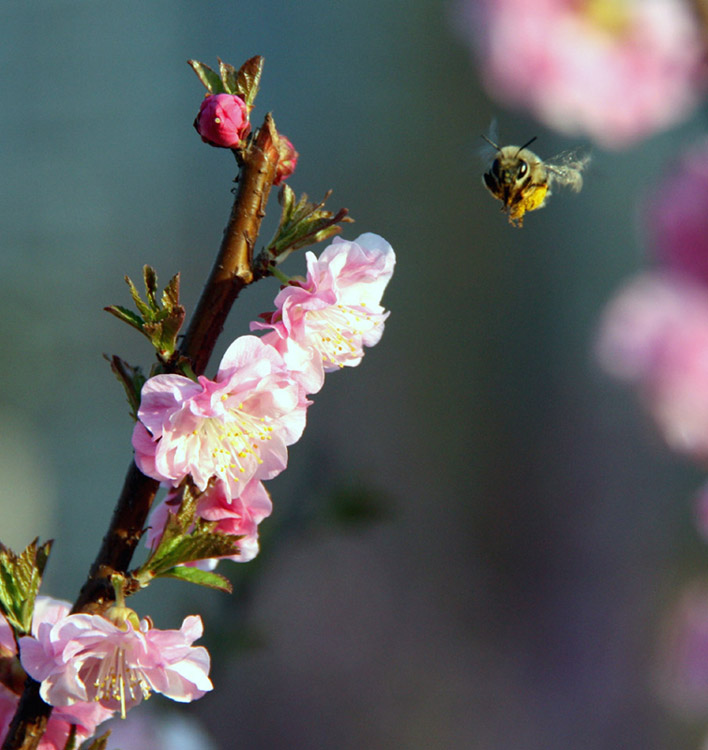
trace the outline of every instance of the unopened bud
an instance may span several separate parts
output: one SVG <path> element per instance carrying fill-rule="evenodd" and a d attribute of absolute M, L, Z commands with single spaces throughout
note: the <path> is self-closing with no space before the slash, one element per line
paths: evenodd
<path fill-rule="evenodd" d="M 297 163 L 299 155 L 292 143 L 289 139 L 281 134 L 278 134 L 278 145 L 279 159 L 273 184 L 277 186 L 287 179 L 294 173 Z"/>
<path fill-rule="evenodd" d="M 248 109 L 244 101 L 236 95 L 222 93 L 208 96 L 202 101 L 199 112 L 194 122 L 194 126 L 200 135 L 203 141 L 213 146 L 225 148 L 238 148 L 243 140 L 250 132 L 251 127 L 248 117 Z"/>

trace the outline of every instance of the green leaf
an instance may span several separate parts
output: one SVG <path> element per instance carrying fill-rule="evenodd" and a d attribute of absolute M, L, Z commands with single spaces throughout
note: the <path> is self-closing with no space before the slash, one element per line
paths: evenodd
<path fill-rule="evenodd" d="M 140 314 L 144 317 L 149 317 L 151 309 L 142 299 L 139 292 L 130 278 L 126 275 L 124 279 L 128 285 L 130 290 L 131 296 Z"/>
<path fill-rule="evenodd" d="M 34 602 L 40 586 L 43 573 L 52 545 L 51 540 L 39 546 L 36 538 L 19 556 L 0 543 L 0 608 L 17 636 L 28 634 L 31 629 Z"/>
<path fill-rule="evenodd" d="M 234 66 L 224 62 L 221 59 L 217 58 L 219 63 L 219 73 L 223 86 L 227 93 L 231 94 L 240 95 L 238 87 L 237 76 L 237 72 Z"/>
<path fill-rule="evenodd" d="M 233 588 L 229 580 L 225 577 L 212 571 L 205 571 L 195 567 L 178 566 L 165 571 L 161 577 L 171 577 L 229 593 L 232 593 Z"/>
<path fill-rule="evenodd" d="M 157 291 L 157 275 L 155 269 L 146 264 L 143 268 L 144 283 L 148 302 L 152 311 L 157 311 L 159 308 L 156 301 Z"/>
<path fill-rule="evenodd" d="M 104 310 L 112 314 L 120 320 L 127 323 L 141 332 L 143 332 L 143 318 L 130 310 L 121 306 L 115 305 L 104 307 Z"/>
<path fill-rule="evenodd" d="M 119 357 L 115 355 L 111 357 L 104 355 L 104 357 L 110 364 L 112 371 L 124 388 L 133 418 L 137 421 L 137 413 L 140 403 L 141 389 L 147 379 L 139 367 L 134 367 Z"/>
<path fill-rule="evenodd" d="M 239 536 L 215 533 L 216 522 L 207 522 L 195 515 L 196 501 L 201 494 L 191 483 L 184 486 L 182 502 L 177 512 L 169 514 L 159 543 L 148 559 L 133 575 L 144 588 L 152 579 L 165 576 L 176 577 L 173 570 L 177 566 L 187 563 L 217 557 L 231 556 L 239 553 Z"/>
<path fill-rule="evenodd" d="M 241 67 L 236 75 L 236 92 L 244 101 L 249 108 L 251 108 L 258 92 L 264 63 L 264 58 L 261 56 L 254 56 L 245 62 Z"/>
<path fill-rule="evenodd" d="M 177 339 L 187 313 L 183 306 L 179 304 L 179 273 L 172 277 L 158 299 L 157 273 L 147 264 L 143 269 L 143 278 L 145 289 L 145 301 L 141 296 L 131 279 L 126 275 L 125 279 L 139 314 L 117 305 L 110 306 L 103 309 L 135 328 L 148 338 L 155 349 L 161 362 L 172 362 L 177 348 Z"/>
<path fill-rule="evenodd" d="M 210 94 L 227 93 L 218 74 L 207 65 L 195 60 L 188 60 L 187 62 L 192 68 L 202 83 Z"/>
<path fill-rule="evenodd" d="M 162 296 L 162 304 L 165 309 L 170 309 L 179 305 L 179 298 L 180 278 L 180 274 L 175 274 L 170 280 L 164 290 Z"/>
<path fill-rule="evenodd" d="M 234 555 L 239 552 L 238 541 L 240 536 L 218 534 L 214 533 L 210 529 L 198 526 L 194 530 L 185 535 L 171 538 L 165 545 L 160 544 L 161 550 L 151 562 L 149 566 L 150 578 L 159 577 L 165 575 L 167 571 L 177 565 L 217 557 Z"/>
<path fill-rule="evenodd" d="M 282 207 L 280 223 L 274 237 L 264 251 L 270 261 L 277 259 L 281 262 L 292 251 L 324 240 L 340 232 L 342 223 L 349 223 L 353 221 L 348 215 L 348 209 L 342 208 L 335 214 L 323 208 L 331 193 L 327 192 L 323 200 L 318 203 L 309 202 L 307 194 L 303 194 L 297 202 L 291 188 L 286 184 L 280 190 L 278 200 Z M 257 264 L 263 260 L 259 257 Z"/>

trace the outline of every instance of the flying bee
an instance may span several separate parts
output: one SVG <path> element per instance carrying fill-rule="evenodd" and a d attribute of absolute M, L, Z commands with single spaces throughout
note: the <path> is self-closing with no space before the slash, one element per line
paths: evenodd
<path fill-rule="evenodd" d="M 483 183 L 494 197 L 502 202 L 502 209 L 508 216 L 509 223 L 522 228 L 525 213 L 542 208 L 551 194 L 551 188 L 555 185 L 569 188 L 576 192 L 581 190 L 583 182 L 582 171 L 590 161 L 590 155 L 581 148 L 565 152 L 545 161 L 526 148 L 537 139 L 533 138 L 520 147 L 513 145 L 501 147 L 485 136 L 481 136 L 497 151 L 488 171 L 483 174 Z"/>

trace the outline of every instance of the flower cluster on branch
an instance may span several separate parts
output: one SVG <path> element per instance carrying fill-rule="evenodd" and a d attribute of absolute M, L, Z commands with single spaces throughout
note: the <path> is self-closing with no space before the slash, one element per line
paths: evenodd
<path fill-rule="evenodd" d="M 306 278 L 286 278 L 278 266 L 293 251 L 334 237 L 349 220 L 346 209 L 332 213 L 303 195 L 299 200 L 285 181 L 293 175 L 299 156 L 290 140 L 278 132 L 270 115 L 254 130 L 251 117 L 264 59 L 255 56 L 238 69 L 220 60 L 218 72 L 197 61 L 188 61 L 208 91 L 193 124 L 205 143 L 231 151 L 240 170 L 234 204 L 218 256 L 187 330 L 182 333 L 186 312 L 179 301 L 179 274 L 159 293 L 155 270 L 144 268 L 145 299 L 127 278 L 137 312 L 115 304 L 105 309 L 147 337 L 155 351 L 156 360 L 148 373 L 114 355 L 108 361 L 125 390 L 135 422 L 132 438 L 135 457 L 91 573 L 74 605 L 37 596 L 51 544 L 34 542 L 19 556 L 0 545 L 0 735 L 4 750 L 67 749 L 92 736 L 100 723 L 117 713 L 121 716 L 155 692 L 182 703 L 197 699 L 212 689 L 209 654 L 204 647 L 192 645 L 204 632 L 200 616 L 187 616 L 179 630 L 160 629 L 125 605 L 126 598 L 163 576 L 229 591 L 230 581 L 213 570 L 221 559 L 247 563 L 259 553 L 258 526 L 273 510 L 265 483 L 287 468 L 288 448 L 302 436 L 311 395 L 322 389 L 326 373 L 360 364 L 366 348 L 379 342 L 388 315 L 380 303 L 396 262 L 392 247 L 382 238 L 369 232 L 350 242 L 336 237 L 318 258 L 308 251 Z M 266 277 L 276 277 L 283 283 L 271 311 L 228 346 L 213 379 L 203 374 L 228 312 L 243 286 Z M 281 220 L 273 239 L 256 255 L 254 251 L 271 186 L 280 185 Z M 143 536 L 148 546 L 147 560 L 131 570 L 132 553 Z M 160 485 L 167 494 L 147 518 Z M 105 750 L 105 737 L 94 740 L 90 750 Z"/>

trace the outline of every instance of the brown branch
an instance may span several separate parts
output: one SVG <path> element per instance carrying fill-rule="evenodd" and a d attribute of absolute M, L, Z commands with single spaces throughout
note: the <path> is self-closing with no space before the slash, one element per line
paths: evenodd
<path fill-rule="evenodd" d="M 271 116 L 267 115 L 262 127 L 249 147 L 242 155 L 243 163 L 232 211 L 216 261 L 201 296 L 181 348 L 181 353 L 191 359 L 195 374 L 203 373 L 232 306 L 242 288 L 254 280 L 251 268 L 254 249 L 278 162 L 277 133 Z M 71 612 L 100 612 L 115 596 L 110 582 L 112 573 L 126 573 L 135 549 L 142 535 L 149 511 L 159 486 L 157 481 L 142 474 L 133 462 L 129 469 L 108 530 L 85 583 Z M 35 750 L 46 728 L 51 709 L 39 696 L 40 684 L 29 677 L 2 750 Z"/>
<path fill-rule="evenodd" d="M 244 156 L 244 164 L 239 177 L 239 187 L 219 253 L 180 349 L 181 353 L 192 361 L 194 373 L 200 374 L 204 371 L 211 353 L 233 303 L 242 289 L 253 281 L 252 264 L 253 252 L 278 162 L 277 133 L 271 116 L 267 115 L 255 139 Z"/>

